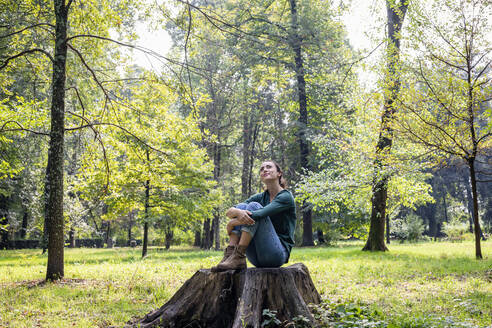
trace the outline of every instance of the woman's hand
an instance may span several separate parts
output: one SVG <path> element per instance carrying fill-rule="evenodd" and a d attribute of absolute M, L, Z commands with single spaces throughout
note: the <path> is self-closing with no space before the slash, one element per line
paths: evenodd
<path fill-rule="evenodd" d="M 247 225 L 251 225 L 255 223 L 255 221 L 251 218 L 252 212 L 245 210 L 238 210 L 240 211 L 237 216 L 236 219 L 237 220 L 242 224 Z"/>
<path fill-rule="evenodd" d="M 237 220 L 238 225 L 251 225 L 255 223 L 255 222 L 251 217 L 252 212 L 235 208 L 230 208 L 227 212 L 226 214 L 229 218 Z"/>

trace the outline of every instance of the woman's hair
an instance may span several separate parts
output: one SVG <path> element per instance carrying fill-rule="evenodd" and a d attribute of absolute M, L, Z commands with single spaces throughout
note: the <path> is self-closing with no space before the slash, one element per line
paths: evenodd
<path fill-rule="evenodd" d="M 269 162 L 273 163 L 276 167 L 277 171 L 281 173 L 281 175 L 279 178 L 279 183 L 282 188 L 286 189 L 287 187 L 287 182 L 283 175 L 284 174 L 282 170 L 277 162 L 273 160 L 266 160 L 262 162 Z"/>

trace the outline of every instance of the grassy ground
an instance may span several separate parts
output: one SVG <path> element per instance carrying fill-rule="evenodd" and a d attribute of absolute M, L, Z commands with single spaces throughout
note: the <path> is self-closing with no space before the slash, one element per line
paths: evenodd
<path fill-rule="evenodd" d="M 391 244 L 389 253 L 369 253 L 360 251 L 362 244 L 343 244 L 338 247 L 304 248 L 294 248 L 290 263 L 302 262 L 307 265 L 318 291 L 328 300 L 345 303 L 352 302 L 366 308 L 393 327 L 430 327 L 443 325 L 446 320 L 450 328 L 458 322 L 477 327 L 492 327 L 492 240 L 481 244 L 486 259 L 480 261 L 474 260 L 473 242 L 453 243 Z M 104 327 L 108 325 L 122 325 L 133 316 L 141 316 L 165 303 L 172 295 L 196 270 L 213 266 L 222 257 L 219 252 L 178 248 L 170 251 L 151 249 L 148 257 L 142 260 L 139 249 L 67 249 L 65 255 L 65 279 L 57 283 L 41 284 L 45 271 L 46 256 L 36 250 L 0 251 L 0 327 Z"/>

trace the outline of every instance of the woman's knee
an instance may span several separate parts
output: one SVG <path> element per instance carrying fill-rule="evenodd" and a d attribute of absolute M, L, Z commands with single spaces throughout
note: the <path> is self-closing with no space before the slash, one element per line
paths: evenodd
<path fill-rule="evenodd" d="M 247 204 L 246 210 L 253 211 L 253 210 L 257 210 L 263 208 L 263 207 L 260 203 L 256 202 L 249 202 L 251 203 Z"/>
<path fill-rule="evenodd" d="M 246 210 L 248 206 L 248 204 L 244 203 L 239 203 L 241 204 L 237 204 L 235 207 L 235 208 L 243 210 Z"/>

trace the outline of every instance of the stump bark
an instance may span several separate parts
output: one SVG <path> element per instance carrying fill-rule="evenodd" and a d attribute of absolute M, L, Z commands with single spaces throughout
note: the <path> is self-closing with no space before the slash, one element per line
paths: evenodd
<path fill-rule="evenodd" d="M 173 328 L 227 328 L 260 327 L 263 320 L 263 309 L 277 311 L 276 317 L 282 322 L 286 322 L 297 316 L 302 315 L 313 323 L 314 320 L 306 304 L 320 302 L 320 296 L 313 283 L 306 266 L 302 262 L 283 268 L 252 268 L 240 271 L 232 270 L 214 273 L 207 269 L 199 270 L 188 280 L 184 284 L 169 301 L 160 308 L 149 313 L 143 318 L 130 321 L 125 327 L 140 328 L 158 327 Z"/>

